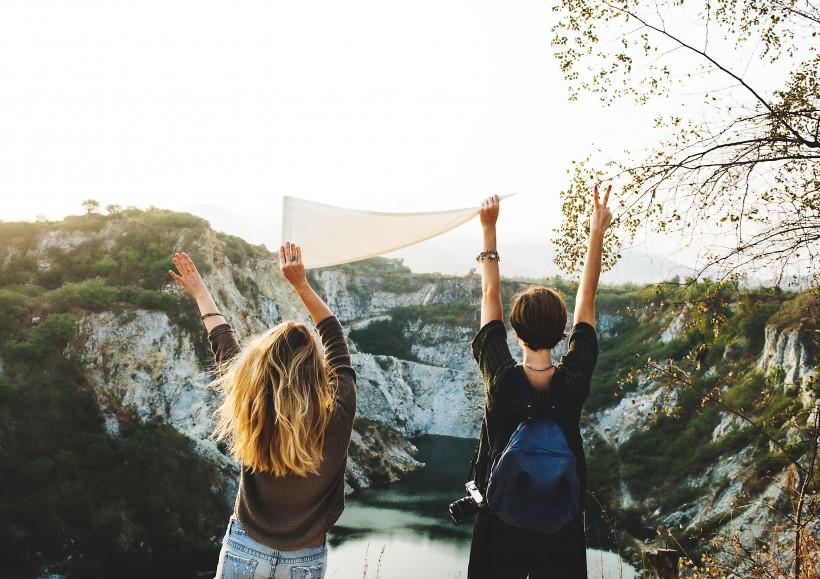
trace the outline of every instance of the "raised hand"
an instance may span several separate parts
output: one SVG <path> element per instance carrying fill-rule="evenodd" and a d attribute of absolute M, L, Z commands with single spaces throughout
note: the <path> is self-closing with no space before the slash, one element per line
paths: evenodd
<path fill-rule="evenodd" d="M 324 319 L 333 315 L 329 308 L 310 286 L 307 280 L 301 254 L 301 249 L 296 245 L 289 242 L 280 247 L 280 268 L 284 276 L 291 284 L 303 302 L 314 323 L 317 324 Z"/>
<path fill-rule="evenodd" d="M 193 261 L 184 253 L 175 253 L 173 260 L 179 274 L 169 269 L 169 275 L 181 285 L 189 295 L 195 299 L 206 328 L 208 332 L 218 325 L 225 323 L 225 319 L 219 311 Z"/>
<path fill-rule="evenodd" d="M 280 247 L 280 268 L 284 276 L 291 284 L 294 288 L 298 288 L 307 284 L 304 265 L 301 254 L 301 250 L 297 245 L 287 242 L 285 245 Z"/>
<path fill-rule="evenodd" d="M 574 317 L 574 325 L 583 322 L 595 327 L 595 307 L 594 302 L 600 276 L 604 233 L 611 223 L 612 219 L 612 214 L 607 205 L 611 189 L 611 185 L 607 187 L 603 200 L 601 201 L 597 185 L 594 185 L 594 206 L 590 221 L 589 242 L 577 294 Z"/>
<path fill-rule="evenodd" d="M 610 210 L 607 206 L 609 195 L 612 188 L 611 184 L 607 188 L 603 200 L 600 202 L 598 187 L 596 184 L 594 187 L 594 206 L 592 215 L 590 221 L 590 232 L 598 232 L 603 233 L 610 225 L 612 221 L 612 214 Z"/>
<path fill-rule="evenodd" d="M 486 228 L 495 226 L 499 213 L 499 209 L 500 201 L 498 195 L 494 195 L 487 198 L 482 201 L 479 213 L 481 225 Z"/>
<path fill-rule="evenodd" d="M 189 256 L 185 253 L 175 253 L 173 260 L 175 266 L 179 274 L 175 273 L 173 270 L 169 270 L 168 274 L 183 287 L 187 293 L 197 300 L 209 295 L 209 293 L 195 265 Z"/>

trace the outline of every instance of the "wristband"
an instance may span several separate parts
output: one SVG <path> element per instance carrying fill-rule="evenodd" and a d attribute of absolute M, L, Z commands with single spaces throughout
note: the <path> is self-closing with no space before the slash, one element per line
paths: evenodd
<path fill-rule="evenodd" d="M 481 252 L 476 258 L 476 262 L 482 262 L 486 258 L 490 260 L 495 260 L 500 262 L 500 257 L 498 253 L 494 250 L 487 250 Z"/>
<path fill-rule="evenodd" d="M 218 312 L 209 312 L 211 313 L 206 313 L 200 316 L 203 321 L 208 317 L 215 316 L 221 316 L 222 314 Z"/>

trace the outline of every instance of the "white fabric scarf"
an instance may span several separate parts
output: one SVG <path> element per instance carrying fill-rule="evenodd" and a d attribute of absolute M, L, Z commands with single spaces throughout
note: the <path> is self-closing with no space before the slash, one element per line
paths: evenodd
<path fill-rule="evenodd" d="M 433 212 L 395 213 L 354 210 L 286 196 L 283 197 L 282 244 L 289 241 L 301 247 L 305 267 L 309 269 L 348 263 L 391 252 L 420 242 L 444 233 L 468 221 L 478 214 L 479 208 L 475 207 Z"/>

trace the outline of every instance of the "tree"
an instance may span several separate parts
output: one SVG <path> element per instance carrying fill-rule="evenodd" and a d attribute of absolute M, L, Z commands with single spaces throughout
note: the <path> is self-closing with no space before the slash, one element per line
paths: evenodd
<path fill-rule="evenodd" d="M 660 140 L 637 159 L 631 152 L 595 171 L 589 158 L 576 163 L 571 184 L 562 192 L 564 221 L 556 241 L 559 246 L 558 264 L 570 271 L 577 269 L 584 254 L 583 216 L 588 214 L 588 183 L 604 181 L 619 182 L 621 205 L 609 248 L 633 239 L 640 227 L 649 226 L 651 232 L 693 236 L 718 235 L 702 266 L 724 275 L 767 267 L 780 278 L 799 267 L 815 286 L 820 245 L 820 79 L 820 37 L 820 6 L 812 0 L 562 0 L 553 9 L 559 14 L 552 41 L 561 69 L 570 85 L 572 100 L 582 92 L 594 93 L 607 105 L 624 96 L 641 105 L 680 93 L 703 95 L 703 106 L 692 108 L 690 118 L 666 114 L 655 119 Z M 607 260 L 609 266 L 617 257 L 613 250 Z"/>
<path fill-rule="evenodd" d="M 93 199 L 87 199 L 82 202 L 82 205 L 86 211 L 89 216 L 93 213 L 100 207 L 100 203 Z"/>
<path fill-rule="evenodd" d="M 123 210 L 121 206 L 117 204 L 110 204 L 106 206 L 106 210 L 110 216 L 117 216 L 121 214 Z"/>

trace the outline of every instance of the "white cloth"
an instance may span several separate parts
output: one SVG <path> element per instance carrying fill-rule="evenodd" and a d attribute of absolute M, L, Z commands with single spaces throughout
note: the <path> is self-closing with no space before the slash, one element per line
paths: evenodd
<path fill-rule="evenodd" d="M 475 207 L 433 212 L 395 213 L 355 210 L 284 196 L 283 200 L 282 243 L 289 241 L 300 246 L 305 267 L 309 269 L 353 262 L 397 250 L 434 237 L 465 223 L 478 214 L 479 208 Z"/>

